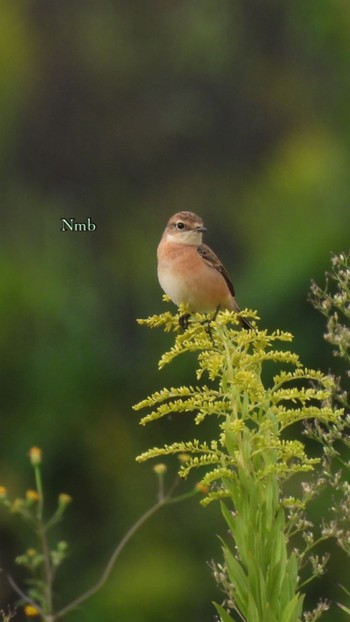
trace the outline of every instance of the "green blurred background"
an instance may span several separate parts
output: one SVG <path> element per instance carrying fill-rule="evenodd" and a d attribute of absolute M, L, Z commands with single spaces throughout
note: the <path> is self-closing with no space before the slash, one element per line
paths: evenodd
<path fill-rule="evenodd" d="M 135 456 L 155 444 L 198 436 L 190 416 L 141 428 L 131 405 L 161 385 L 193 382 L 192 361 L 178 363 L 159 374 L 156 360 L 171 343 L 171 336 L 137 327 L 136 318 L 164 310 L 156 274 L 156 246 L 169 215 L 184 208 L 201 214 L 208 228 L 206 241 L 219 252 L 235 283 L 240 305 L 258 309 L 264 327 L 291 330 L 295 335 L 295 347 L 305 363 L 326 370 L 333 364 L 328 346 L 322 342 L 323 321 L 307 301 L 311 277 L 322 282 L 331 252 L 349 249 L 350 201 L 350 4 L 344 1 L 208 0 L 1 0 L 0 38 L 1 296 L 1 373 L 2 385 L 0 479 L 15 497 L 33 484 L 26 451 L 35 444 L 44 450 L 45 478 L 50 502 L 63 490 L 75 498 L 57 534 L 71 542 L 71 557 L 60 574 L 57 588 L 60 605 L 90 586 L 98 576 L 113 547 L 134 520 L 154 501 L 157 486 L 150 465 L 136 465 Z M 221 600 L 206 562 L 221 555 L 217 535 L 224 532 L 217 507 L 199 508 L 197 498 L 157 514 L 129 544 L 105 589 L 68 619 L 111 622 L 210 622 L 215 618 L 211 600 Z M 33 541 L 16 518 L 1 512 L 1 566 L 21 578 L 11 560 Z M 336 552 L 327 577 L 315 585 L 310 606 L 322 595 L 339 601 L 346 559 Z M 60 217 L 84 221 L 89 216 L 98 225 L 94 233 L 61 233 Z M 15 599 L 3 575 L 0 583 L 3 607 Z M 340 622 L 346 618 L 335 608 L 324 619 Z M 169 482 L 178 466 L 170 462 Z"/>

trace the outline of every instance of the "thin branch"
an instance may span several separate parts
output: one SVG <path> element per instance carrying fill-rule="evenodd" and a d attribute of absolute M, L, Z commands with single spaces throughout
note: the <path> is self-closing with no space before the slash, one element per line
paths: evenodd
<path fill-rule="evenodd" d="M 124 536 L 112 554 L 99 580 L 89 589 L 55 614 L 54 620 L 61 618 L 91 597 L 102 588 L 107 581 L 121 552 L 132 537 L 146 521 L 164 505 L 168 502 L 169 494 L 165 497 L 163 497 L 139 518 Z"/>
<path fill-rule="evenodd" d="M 42 616 L 44 615 L 42 610 L 38 603 L 32 599 L 23 591 L 21 589 L 14 580 L 11 575 L 7 574 L 7 578 L 10 585 L 16 593 L 20 596 L 23 601 L 35 607 Z"/>

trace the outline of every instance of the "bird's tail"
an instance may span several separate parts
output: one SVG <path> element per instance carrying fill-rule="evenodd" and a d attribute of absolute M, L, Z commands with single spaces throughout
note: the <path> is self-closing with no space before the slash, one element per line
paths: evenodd
<path fill-rule="evenodd" d="M 240 317 L 239 316 L 239 321 L 242 326 L 245 330 L 253 330 L 253 326 L 252 325 L 246 318 Z M 231 308 L 234 312 L 239 313 L 240 309 L 234 297 L 232 297 Z"/>
<path fill-rule="evenodd" d="M 242 326 L 245 330 L 253 330 L 253 326 L 252 325 L 246 318 L 240 317 L 239 316 L 239 320 Z"/>

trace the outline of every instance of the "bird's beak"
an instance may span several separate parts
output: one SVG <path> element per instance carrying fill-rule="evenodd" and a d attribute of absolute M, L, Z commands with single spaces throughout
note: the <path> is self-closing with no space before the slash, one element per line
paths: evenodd
<path fill-rule="evenodd" d="M 207 228 L 203 226 L 198 226 L 197 228 L 196 226 L 196 231 L 201 232 L 206 232 L 207 230 Z"/>

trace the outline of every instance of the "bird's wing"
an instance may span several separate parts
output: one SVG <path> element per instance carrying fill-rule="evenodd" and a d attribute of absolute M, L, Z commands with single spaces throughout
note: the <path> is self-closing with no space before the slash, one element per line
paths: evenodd
<path fill-rule="evenodd" d="M 197 247 L 197 252 L 207 264 L 212 268 L 218 271 L 224 278 L 231 293 L 233 297 L 235 297 L 235 293 L 233 285 L 225 268 L 219 259 L 211 249 L 205 244 L 201 244 L 201 245 Z"/>

